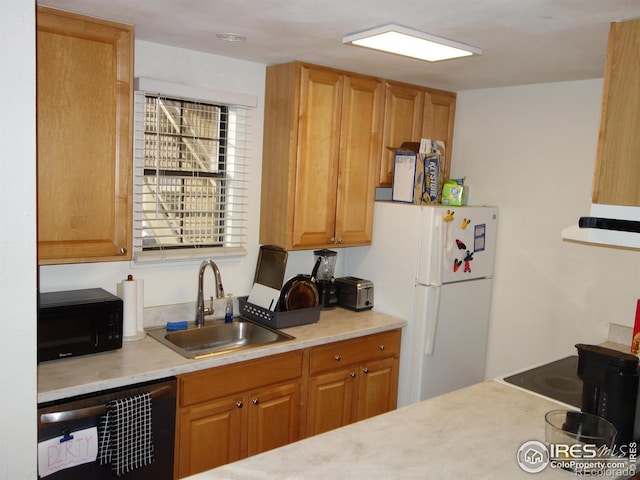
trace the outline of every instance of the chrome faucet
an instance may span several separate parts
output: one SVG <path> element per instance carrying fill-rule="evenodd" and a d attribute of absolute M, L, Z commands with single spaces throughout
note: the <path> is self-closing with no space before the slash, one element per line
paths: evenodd
<path fill-rule="evenodd" d="M 212 315 L 214 310 L 213 307 L 213 297 L 211 297 L 210 303 L 210 307 L 205 308 L 204 304 L 203 285 L 203 278 L 207 266 L 211 266 L 215 279 L 216 298 L 224 298 L 225 295 L 220 272 L 216 264 L 213 260 L 207 260 L 202 262 L 199 269 L 198 286 L 198 290 L 196 310 L 195 324 L 197 327 L 204 325 L 204 321 L 205 315 Z"/>

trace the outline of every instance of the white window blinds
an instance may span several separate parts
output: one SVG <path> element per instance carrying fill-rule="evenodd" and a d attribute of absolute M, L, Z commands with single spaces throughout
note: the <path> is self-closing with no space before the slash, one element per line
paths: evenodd
<path fill-rule="evenodd" d="M 245 106 L 198 101 L 155 93 L 137 91 L 135 95 L 134 190 L 134 261 L 144 261 L 246 254 L 248 130 L 251 110 Z"/>

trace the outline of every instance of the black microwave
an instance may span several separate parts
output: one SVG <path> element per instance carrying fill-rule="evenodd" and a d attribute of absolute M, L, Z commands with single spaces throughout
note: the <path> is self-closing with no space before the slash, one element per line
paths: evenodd
<path fill-rule="evenodd" d="M 122 348 L 123 328 L 123 301 L 118 297 L 100 288 L 87 289 L 42 293 L 38 294 L 37 344 L 37 356 L 38 362 L 94 353 Z"/>

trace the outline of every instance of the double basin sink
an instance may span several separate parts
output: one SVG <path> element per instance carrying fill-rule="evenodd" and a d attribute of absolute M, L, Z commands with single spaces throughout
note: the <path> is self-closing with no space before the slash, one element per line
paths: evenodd
<path fill-rule="evenodd" d="M 290 340 L 295 338 L 278 330 L 269 328 L 240 317 L 235 317 L 232 323 L 221 323 L 217 320 L 206 324 L 197 328 L 193 323 L 188 324 L 188 328 L 184 330 L 168 331 L 164 328 L 153 329 L 146 332 L 152 337 L 161 343 L 187 358 L 195 359 L 237 351 Z"/>

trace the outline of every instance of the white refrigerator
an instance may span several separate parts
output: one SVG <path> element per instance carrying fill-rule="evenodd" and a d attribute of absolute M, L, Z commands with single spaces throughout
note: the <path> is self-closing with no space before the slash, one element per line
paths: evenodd
<path fill-rule="evenodd" d="M 374 209 L 374 225 L 372 246 L 352 248 L 345 252 L 345 267 L 350 275 L 371 280 L 374 284 L 374 309 L 405 319 L 408 323 L 402 336 L 398 406 L 403 406 L 479 382 L 484 380 L 498 214 L 496 207 L 469 207 L 419 206 L 394 202 L 376 202 Z"/>

